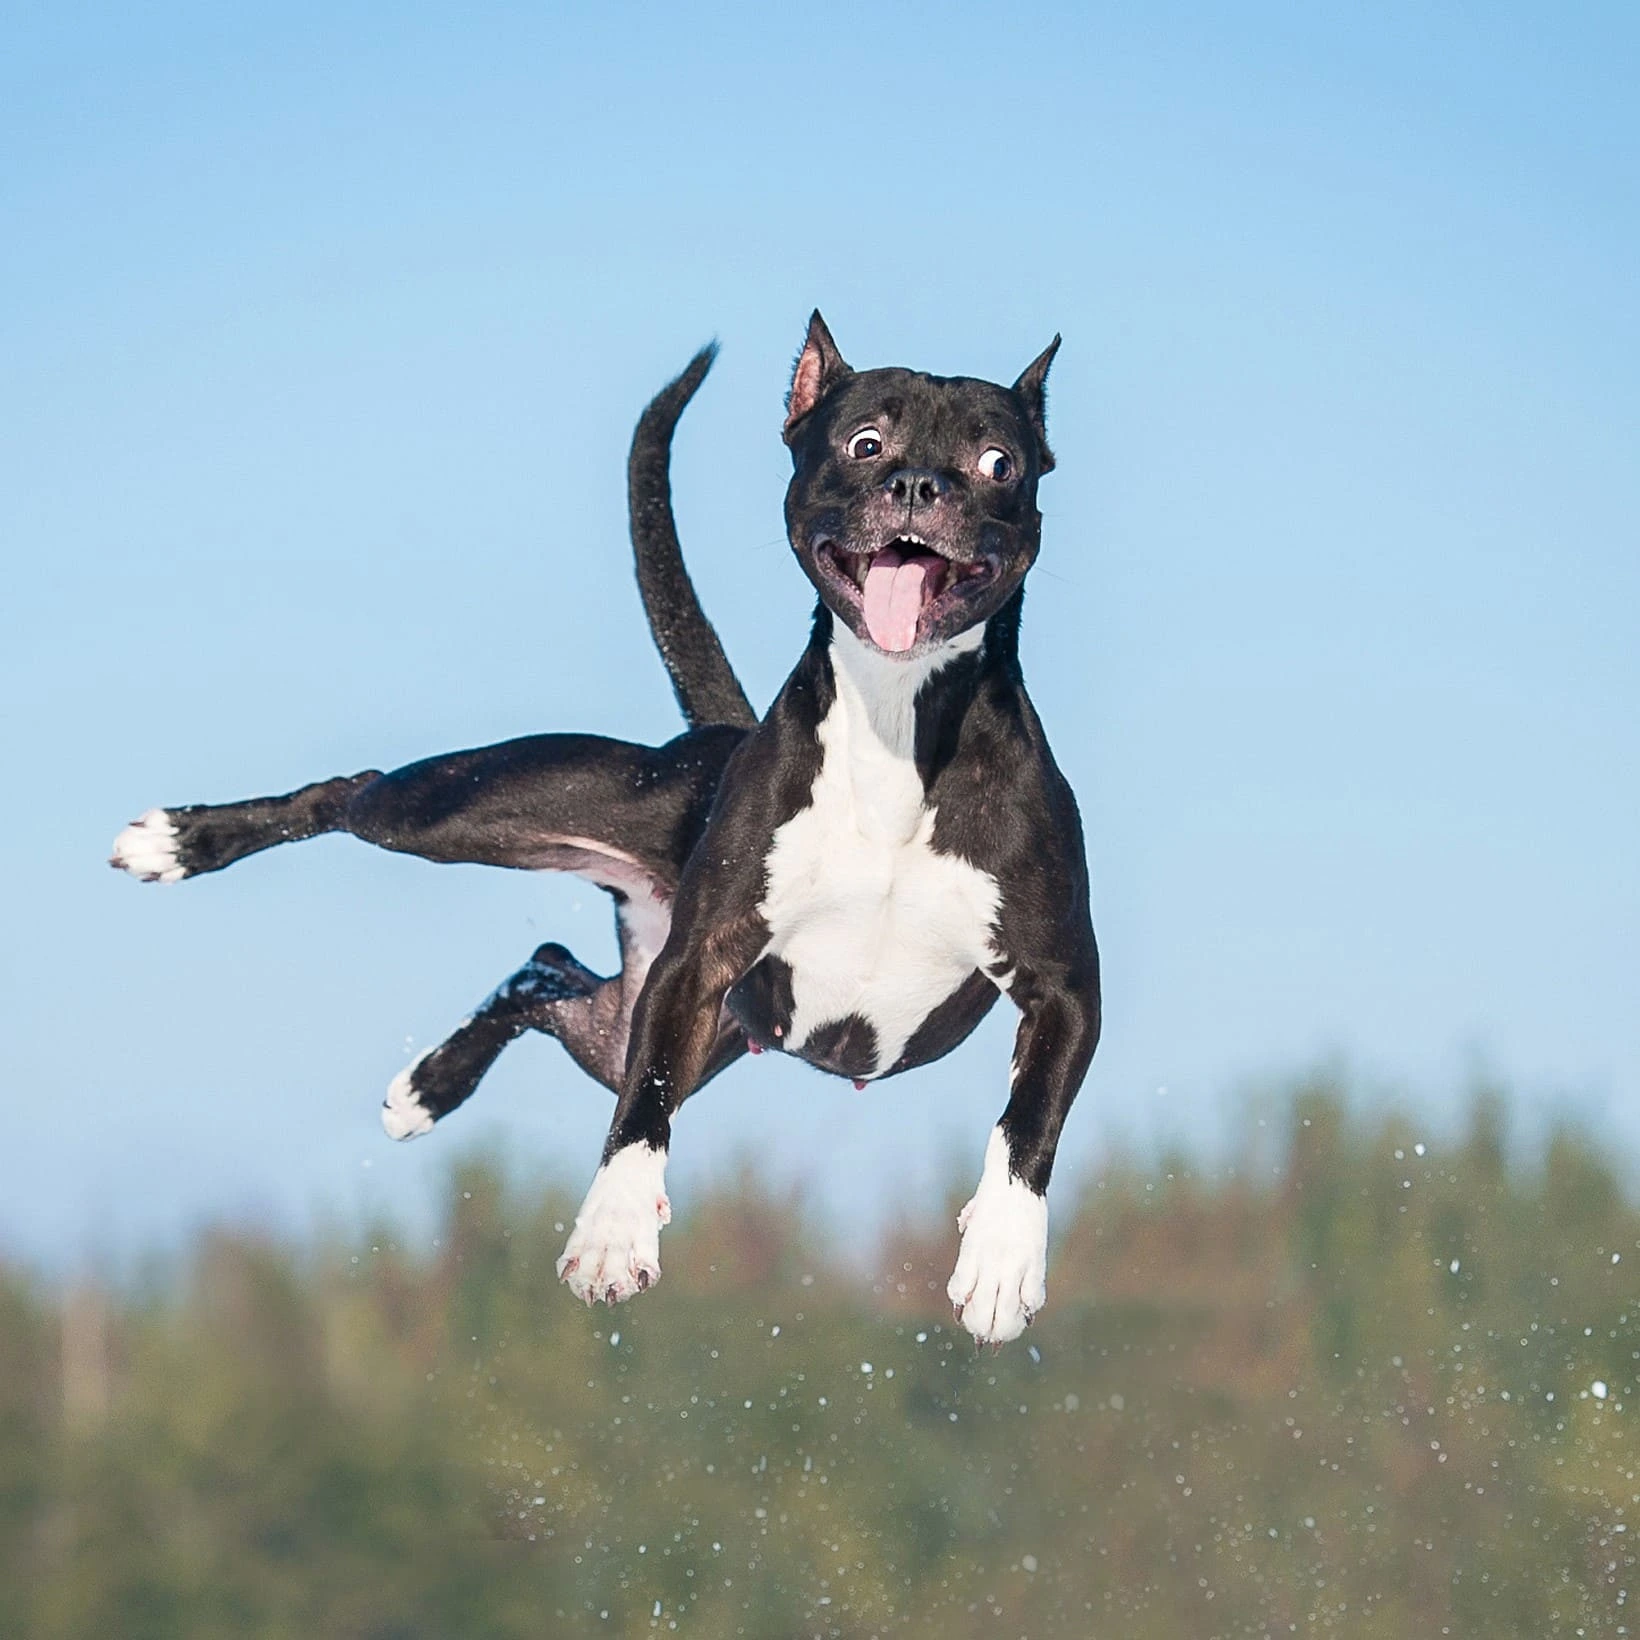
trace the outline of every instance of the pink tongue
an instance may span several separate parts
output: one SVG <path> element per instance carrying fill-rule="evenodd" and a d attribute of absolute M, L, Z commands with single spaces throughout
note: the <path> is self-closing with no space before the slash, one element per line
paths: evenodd
<path fill-rule="evenodd" d="M 867 627 L 873 642 L 886 651 L 903 652 L 914 646 L 926 571 L 926 561 L 916 558 L 906 561 L 897 550 L 890 548 L 877 552 L 868 568 L 864 588 L 864 604 Z"/>

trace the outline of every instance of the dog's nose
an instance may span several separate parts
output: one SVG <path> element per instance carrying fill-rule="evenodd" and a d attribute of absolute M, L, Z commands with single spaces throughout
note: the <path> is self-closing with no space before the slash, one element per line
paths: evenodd
<path fill-rule="evenodd" d="M 914 511 L 920 508 L 932 506 L 943 497 L 949 487 L 948 481 L 937 472 L 921 469 L 902 469 L 889 477 L 884 483 L 884 491 L 893 502 Z"/>

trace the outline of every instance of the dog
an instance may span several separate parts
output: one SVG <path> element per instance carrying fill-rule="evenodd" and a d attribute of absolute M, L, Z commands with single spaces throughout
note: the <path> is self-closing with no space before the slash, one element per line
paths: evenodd
<path fill-rule="evenodd" d="M 381 1115 L 390 1136 L 422 1134 L 467 1099 L 504 1046 L 530 1028 L 553 1035 L 617 1100 L 604 1152 L 557 1269 L 585 1302 L 626 1300 L 660 1278 L 659 1231 L 671 1216 L 663 1178 L 676 1107 L 744 1052 L 783 1051 L 862 1084 L 941 1059 L 1006 995 L 1020 1012 L 1007 1104 L 989 1137 L 979 1184 L 959 1217 L 960 1248 L 947 1296 L 977 1344 L 1016 1339 L 1045 1302 L 1047 1188 L 1060 1132 L 1098 1044 L 1099 969 L 1079 813 L 1025 689 L 1017 653 L 1023 582 L 1041 547 L 1037 483 L 1055 465 L 1045 430 L 1045 383 L 1059 337 L 1009 387 L 894 368 L 851 370 L 816 311 L 795 365 L 783 432 L 794 466 L 784 508 L 791 549 L 819 596 L 809 642 L 765 717 L 753 713 L 687 577 L 671 511 L 668 465 L 673 428 L 713 361 L 708 348 L 644 412 L 629 460 L 630 521 L 641 596 L 689 730 L 658 749 L 576 734 L 543 735 L 319 783 L 278 798 L 147 812 L 118 836 L 110 863 L 145 880 L 169 882 L 219 869 L 263 848 L 336 830 L 427 859 L 576 872 L 615 901 L 621 972 L 600 978 L 558 944 L 544 944 L 456 1032 L 393 1079 Z"/>

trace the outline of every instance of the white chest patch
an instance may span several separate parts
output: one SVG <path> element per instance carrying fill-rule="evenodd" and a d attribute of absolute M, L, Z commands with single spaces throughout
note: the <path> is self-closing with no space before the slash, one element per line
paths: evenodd
<path fill-rule="evenodd" d="M 776 831 L 766 865 L 767 889 L 759 909 L 771 933 L 765 954 L 781 957 L 791 968 L 794 1007 L 789 1046 L 797 1051 L 816 1027 L 858 1014 L 870 1023 L 877 1039 L 876 1075 L 891 1068 L 925 1017 L 973 972 L 996 964 L 994 937 L 1000 898 L 996 879 L 956 855 L 933 850 L 935 809 L 928 805 L 913 757 L 916 691 L 936 670 L 982 640 L 982 629 L 973 629 L 931 657 L 902 663 L 869 650 L 839 624 L 830 649 L 837 698 L 817 730 L 823 758 L 808 805 Z"/>

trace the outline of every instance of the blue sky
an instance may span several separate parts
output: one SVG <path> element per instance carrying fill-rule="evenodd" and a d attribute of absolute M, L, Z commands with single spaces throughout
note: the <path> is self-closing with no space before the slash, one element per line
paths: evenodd
<path fill-rule="evenodd" d="M 713 334 L 725 350 L 676 442 L 677 509 L 695 577 L 752 694 L 767 701 L 802 644 L 810 600 L 782 542 L 780 399 L 809 308 L 819 303 L 849 359 L 1011 379 L 1058 329 L 1044 551 L 1026 611 L 1030 687 L 1084 808 L 1106 972 L 1107 1034 L 1061 1153 L 1071 1189 L 1120 1147 L 1186 1141 L 1211 1158 L 1262 1086 L 1328 1058 L 1446 1132 L 1482 1071 L 1517 1091 L 1526 1128 L 1568 1112 L 1640 1158 L 1640 642 L 1639 20 L 1630 7 L 942 6 L 806 12 L 774 7 L 11 7 L 0 64 L 0 489 L 11 909 L 3 924 L 9 1139 L 0 1155 L 0 1247 L 55 1266 L 125 1254 L 208 1218 L 416 1217 L 451 1158 L 474 1144 L 579 1184 L 594 1164 L 608 1103 L 545 1041 L 515 1047 L 468 1110 L 429 1138 L 394 1147 L 376 1125 L 382 1087 L 545 937 L 606 964 L 613 950 L 602 899 L 574 883 L 418 863 L 327 838 L 176 889 L 139 888 L 101 866 L 114 831 L 148 805 L 223 800 L 557 726 L 661 740 L 678 725 L 629 580 L 622 471 L 631 422 L 647 396 Z M 728 1076 L 678 1123 L 673 1193 L 758 1155 L 853 1234 L 977 1164 L 1004 1095 L 1009 1025 L 999 1014 L 957 1057 L 864 1095 L 768 1056 Z"/>

